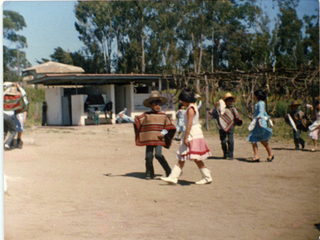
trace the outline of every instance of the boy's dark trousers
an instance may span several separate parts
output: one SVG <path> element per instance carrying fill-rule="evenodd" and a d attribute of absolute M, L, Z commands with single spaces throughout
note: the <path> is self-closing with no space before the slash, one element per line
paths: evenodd
<path fill-rule="evenodd" d="M 295 149 L 300 149 L 299 145 L 300 143 L 303 150 L 305 146 L 305 141 L 300 137 L 301 131 L 301 129 L 297 129 L 297 131 L 293 130 L 293 134 L 294 138 Z"/>
<path fill-rule="evenodd" d="M 234 126 L 232 126 L 230 130 L 227 132 L 221 129 L 219 130 L 220 136 L 221 145 L 223 152 L 224 156 L 223 156 L 226 160 L 226 158 L 233 159 L 234 144 L 234 140 L 233 135 Z M 227 139 L 228 137 L 228 141 Z"/>
<path fill-rule="evenodd" d="M 12 147 L 12 143 L 17 131 L 16 128 L 14 120 L 14 115 L 10 116 L 4 113 L 3 115 L 4 121 L 4 140 L 6 136 L 9 131 L 9 135 L 5 143 L 6 144 L 11 148 Z"/>
<path fill-rule="evenodd" d="M 154 178 L 153 158 L 153 152 L 155 148 L 155 157 L 159 162 L 161 166 L 162 166 L 166 173 L 166 176 L 169 176 L 171 172 L 171 169 L 166 160 L 162 154 L 162 146 L 160 145 L 156 146 L 146 146 L 146 159 L 145 157 L 146 163 L 146 178 Z"/>

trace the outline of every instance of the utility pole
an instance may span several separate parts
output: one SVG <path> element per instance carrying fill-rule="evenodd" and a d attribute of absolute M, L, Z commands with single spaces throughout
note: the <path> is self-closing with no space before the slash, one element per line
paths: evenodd
<path fill-rule="evenodd" d="M 21 87 L 20 76 L 20 61 L 19 56 L 20 58 L 19 53 L 19 49 L 17 46 L 17 65 L 18 63 L 17 70 L 18 82 Z"/>

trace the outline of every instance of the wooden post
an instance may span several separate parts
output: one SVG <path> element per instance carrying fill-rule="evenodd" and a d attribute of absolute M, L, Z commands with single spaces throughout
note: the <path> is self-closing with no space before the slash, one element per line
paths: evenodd
<path fill-rule="evenodd" d="M 159 90 L 160 94 L 162 90 L 162 81 L 160 76 L 159 78 Z"/>
<path fill-rule="evenodd" d="M 209 104 L 209 88 L 206 74 L 205 77 L 205 85 L 206 83 L 205 90 L 205 109 L 206 125 L 206 129 L 208 132 L 209 128 L 209 119 L 210 121 L 208 110 L 207 111 Z"/>

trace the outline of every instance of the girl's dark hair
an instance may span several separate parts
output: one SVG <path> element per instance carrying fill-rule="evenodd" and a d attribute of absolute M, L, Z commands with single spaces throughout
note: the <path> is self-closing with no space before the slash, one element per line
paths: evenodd
<path fill-rule="evenodd" d="M 261 90 L 256 90 L 254 93 L 254 94 L 257 98 L 259 100 L 265 101 L 266 99 L 266 94 Z"/>
<path fill-rule="evenodd" d="M 196 102 L 196 99 L 194 94 L 191 89 L 187 88 L 183 88 L 179 96 L 179 100 L 184 101 L 189 103 L 193 103 Z"/>
<path fill-rule="evenodd" d="M 320 102 L 319 100 L 316 100 L 315 102 L 315 106 L 317 106 Z"/>
<path fill-rule="evenodd" d="M 178 109 L 181 109 L 182 106 L 185 106 L 181 103 L 178 104 Z"/>

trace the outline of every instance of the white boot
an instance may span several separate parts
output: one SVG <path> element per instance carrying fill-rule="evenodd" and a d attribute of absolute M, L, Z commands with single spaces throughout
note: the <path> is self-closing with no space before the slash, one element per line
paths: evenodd
<path fill-rule="evenodd" d="M 205 167 L 206 168 L 203 168 L 199 169 L 203 178 L 200 180 L 195 183 L 197 184 L 205 184 L 210 183 L 212 182 L 212 178 L 210 172 L 210 170 L 209 169 Z"/>
<path fill-rule="evenodd" d="M 171 173 L 168 177 L 165 177 L 167 178 L 161 177 L 161 181 L 162 180 L 169 183 L 177 184 L 178 180 L 178 176 L 179 177 L 181 173 L 181 168 L 176 165 L 172 168 Z"/>

